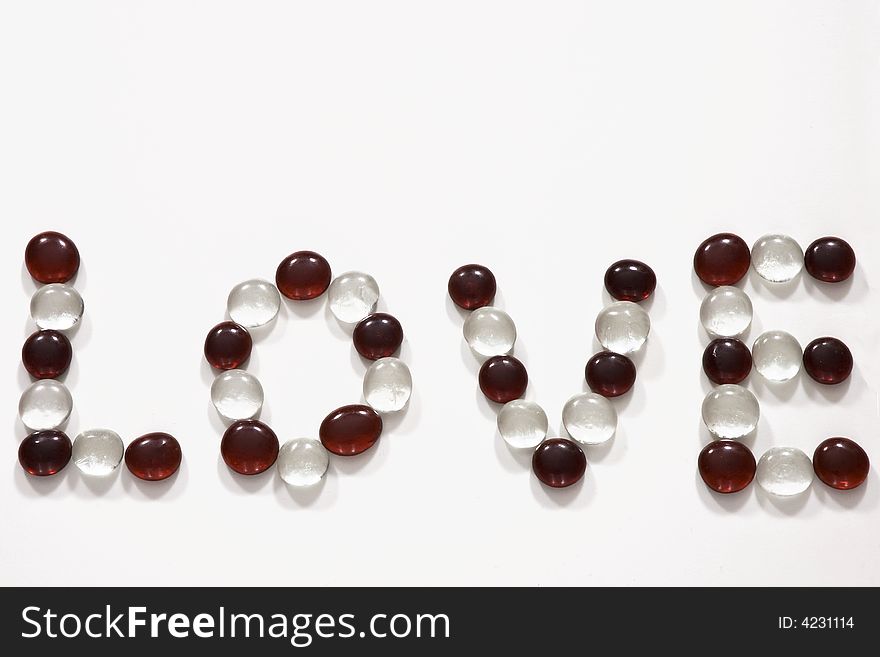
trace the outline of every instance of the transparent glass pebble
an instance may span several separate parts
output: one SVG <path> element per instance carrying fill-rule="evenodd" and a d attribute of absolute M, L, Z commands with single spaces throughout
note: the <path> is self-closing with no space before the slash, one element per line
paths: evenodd
<path fill-rule="evenodd" d="M 789 447 L 775 447 L 766 451 L 758 462 L 755 479 L 759 486 L 769 494 L 784 497 L 795 495 L 805 492 L 811 484 L 814 472 L 812 463 L 809 457 L 800 449 Z"/>
<path fill-rule="evenodd" d="M 110 430 L 104 429 L 92 429 L 80 433 L 74 441 L 72 451 L 72 459 L 76 466 L 84 475 L 101 477 L 111 474 L 119 465 L 124 455 L 124 443 L 118 434 Z"/>
<path fill-rule="evenodd" d="M 52 329 L 62 331 L 70 329 L 80 322 L 84 311 L 84 302 L 79 293 L 71 286 L 64 284 L 49 284 L 40 288 L 33 294 L 30 305 L 31 317 L 40 329 Z"/>
<path fill-rule="evenodd" d="M 728 384 L 717 387 L 706 396 L 702 405 L 702 418 L 710 433 L 720 439 L 740 439 L 750 434 L 756 429 L 760 414 L 760 408 L 757 398 L 747 389 L 738 385 Z"/>
<path fill-rule="evenodd" d="M 563 423 L 571 438 L 584 445 L 595 445 L 603 443 L 612 438 L 616 431 L 617 425 L 617 414 L 615 408 L 607 398 L 595 393 L 581 393 L 568 400 L 563 409 L 562 414 Z"/>
<path fill-rule="evenodd" d="M 253 328 L 265 325 L 275 319 L 280 309 L 281 300 L 279 291 L 273 283 L 260 279 L 252 279 L 236 285 L 229 293 L 227 303 L 227 310 L 230 317 L 233 321 L 247 328 Z"/>
<path fill-rule="evenodd" d="M 256 416 L 262 407 L 264 396 L 263 389 L 258 379 L 244 370 L 237 369 L 224 372 L 216 377 L 211 387 L 211 400 L 220 415 L 230 421 L 250 419 Z"/>
<path fill-rule="evenodd" d="M 760 277 L 770 282 L 777 283 L 787 282 L 795 278 L 801 271 L 804 265 L 804 252 L 796 241 L 787 235 L 773 234 L 761 237 L 754 245 L 751 252 L 751 264 Z"/>
<path fill-rule="evenodd" d="M 498 308 L 487 306 L 473 311 L 465 320 L 463 328 L 464 337 L 470 348 L 478 355 L 486 358 L 509 354 L 513 349 L 517 334 L 515 324 L 509 315 Z"/>
<path fill-rule="evenodd" d="M 803 359 L 803 351 L 798 341 L 787 332 L 774 330 L 763 333 L 755 341 L 752 352 L 754 367 L 767 380 L 773 382 L 783 382 L 788 381 L 795 377 L 800 370 Z"/>
<path fill-rule="evenodd" d="M 406 364 L 400 359 L 393 357 L 386 357 L 373 362 L 365 373 L 363 381 L 363 392 L 366 403 L 378 412 L 383 413 L 397 412 L 403 409 L 409 401 L 412 391 L 412 375 Z"/>
<path fill-rule="evenodd" d="M 736 337 L 746 332 L 751 325 L 753 314 L 753 307 L 750 299 L 741 289 L 731 286 L 722 286 L 710 291 L 704 299 L 700 309 L 700 320 L 706 331 L 713 337 Z"/>
<path fill-rule="evenodd" d="M 522 400 L 514 400 L 504 405 L 498 415 L 497 420 L 498 431 L 507 444 L 516 449 L 535 448 L 546 438 L 548 430 L 548 419 L 543 409 L 534 402 Z"/>
<path fill-rule="evenodd" d="M 63 424 L 70 416 L 73 406 L 73 400 L 70 392 L 65 385 L 55 380 L 48 379 L 37 381 L 30 385 L 21 395 L 19 403 L 19 415 L 22 422 L 28 429 L 35 431 L 55 429 Z"/>
<path fill-rule="evenodd" d="M 334 316 L 341 322 L 351 324 L 357 323 L 375 311 L 380 294 L 379 288 L 375 279 L 366 273 L 351 271 L 336 277 L 331 283 L 328 289 L 328 301 L 329 307 Z"/>
<path fill-rule="evenodd" d="M 287 441 L 280 449 L 277 460 L 277 466 L 280 477 L 287 484 L 294 487 L 305 487 L 312 486 L 320 482 L 326 474 L 329 464 L 329 454 L 319 440 L 308 438 L 298 438 Z"/>
<path fill-rule="evenodd" d="M 627 355 L 639 350 L 645 343 L 650 332 L 650 319 L 646 311 L 635 303 L 627 301 L 618 301 L 607 306 L 598 314 L 595 324 L 596 337 L 605 349 L 620 354 Z"/>

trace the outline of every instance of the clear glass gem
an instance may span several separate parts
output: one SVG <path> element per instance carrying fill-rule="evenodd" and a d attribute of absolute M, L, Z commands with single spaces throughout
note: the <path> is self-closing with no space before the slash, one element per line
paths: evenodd
<path fill-rule="evenodd" d="M 36 324 L 41 329 L 52 329 L 62 331 L 67 330 L 79 323 L 84 312 L 84 302 L 79 293 L 71 286 L 64 284 L 57 283 L 43 286 L 33 294 L 30 305 L 31 316 Z"/>
<path fill-rule="evenodd" d="M 478 355 L 486 358 L 509 354 L 513 349 L 516 339 L 516 328 L 514 322 L 508 314 L 498 308 L 487 306 L 475 310 L 466 318 L 463 328 L 464 337 L 470 348 Z"/>
<path fill-rule="evenodd" d="M 757 398 L 748 390 L 742 386 L 731 384 L 718 386 L 705 397 L 702 406 L 702 418 L 710 433 L 720 439 L 738 439 L 747 436 L 756 429 L 760 414 L 760 408 Z"/>
<path fill-rule="evenodd" d="M 787 235 L 773 234 L 761 237 L 754 245 L 751 251 L 751 264 L 760 277 L 770 282 L 777 283 L 787 282 L 795 278 L 801 271 L 804 265 L 804 252 L 796 241 Z"/>
<path fill-rule="evenodd" d="M 393 357 L 387 357 L 374 361 L 365 373 L 363 381 L 363 392 L 366 403 L 378 412 L 383 413 L 397 412 L 403 409 L 409 401 L 412 391 L 412 375 L 406 364 L 400 359 Z"/>
<path fill-rule="evenodd" d="M 752 351 L 754 367 L 766 380 L 773 382 L 783 382 L 788 381 L 795 377 L 800 370 L 803 359 L 803 351 L 797 340 L 787 332 L 775 330 L 763 333 L 756 339 Z"/>
<path fill-rule="evenodd" d="M 29 430 L 36 431 L 55 429 L 64 423 L 70 416 L 73 406 L 73 400 L 71 394 L 65 385 L 58 381 L 50 379 L 35 381 L 21 395 L 19 403 L 19 415 L 22 422 Z"/>
<path fill-rule="evenodd" d="M 236 369 L 223 372 L 216 377 L 211 387 L 211 401 L 221 416 L 231 421 L 251 419 L 257 415 L 262 407 L 264 396 L 263 389 L 258 379 L 244 370 Z"/>
<path fill-rule="evenodd" d="M 376 281 L 373 277 L 365 273 L 354 271 L 349 271 L 335 278 L 331 283 L 328 289 L 328 299 L 329 307 L 334 316 L 341 322 L 351 324 L 356 324 L 375 311 L 380 294 L 380 290 Z"/>
<path fill-rule="evenodd" d="M 497 417 L 497 424 L 500 435 L 511 447 L 519 449 L 536 448 L 546 437 L 548 429 L 548 419 L 543 409 L 534 402 L 518 399 L 509 402 L 503 406 Z"/>
<path fill-rule="evenodd" d="M 629 301 L 619 301 L 610 304 L 598 314 L 595 324 L 596 337 L 605 349 L 620 354 L 627 355 L 637 351 L 644 345 L 650 332 L 650 318 L 646 311 L 637 304 Z"/>
<path fill-rule="evenodd" d="M 562 415 L 563 423 L 571 438 L 584 445 L 594 445 L 603 443 L 612 438 L 616 431 L 617 425 L 617 414 L 615 408 L 607 398 L 595 393 L 581 393 L 570 398 L 563 408 Z"/>
<path fill-rule="evenodd" d="M 258 279 L 252 279 L 236 285 L 229 293 L 227 303 L 227 310 L 230 317 L 233 321 L 247 328 L 255 328 L 269 323 L 276 317 L 280 309 L 281 299 L 280 294 L 276 286 L 266 280 Z"/>
<path fill-rule="evenodd" d="M 117 433 L 106 429 L 92 429 L 80 433 L 73 442 L 72 459 L 77 467 L 84 475 L 93 476 L 106 476 L 112 473 L 120 464 L 124 455 L 125 447 L 123 441 Z"/>
<path fill-rule="evenodd" d="M 813 466 L 809 457 L 799 449 L 791 447 L 775 447 L 766 451 L 757 463 L 756 481 L 763 490 L 772 495 L 785 497 L 800 494 L 807 490 L 811 484 L 813 477 Z"/>
<path fill-rule="evenodd" d="M 723 286 L 711 290 L 703 300 L 700 310 L 700 320 L 706 331 L 713 337 L 736 337 L 747 331 L 751 324 L 753 315 L 753 308 L 750 298 L 741 289 L 731 286 Z"/>
<path fill-rule="evenodd" d="M 277 466 L 280 477 L 287 484 L 294 487 L 308 487 L 319 483 L 326 473 L 329 465 L 329 454 L 319 440 L 308 438 L 298 438 L 287 441 L 280 449 L 277 460 Z"/>

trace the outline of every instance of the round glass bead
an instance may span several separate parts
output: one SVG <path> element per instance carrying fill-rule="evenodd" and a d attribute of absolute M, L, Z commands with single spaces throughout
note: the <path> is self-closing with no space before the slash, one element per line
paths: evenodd
<path fill-rule="evenodd" d="M 700 475 L 707 487 L 718 493 L 726 494 L 735 493 L 745 489 L 754 478 L 756 471 L 756 462 L 753 454 L 745 445 L 739 442 L 727 440 L 720 440 L 708 444 L 700 453 L 698 460 L 698 467 Z"/>
<path fill-rule="evenodd" d="M 118 434 L 110 430 L 104 429 L 92 429 L 80 433 L 74 440 L 72 452 L 72 458 L 76 466 L 84 475 L 101 477 L 111 474 L 119 465 L 124 455 L 125 448 L 122 440 Z"/>
<path fill-rule="evenodd" d="M 503 404 L 521 397 L 525 392 L 528 382 L 528 375 L 525 366 L 517 359 L 512 356 L 495 356 L 484 362 L 479 372 L 479 386 L 484 395 L 491 401 Z"/>
<path fill-rule="evenodd" d="M 265 325 L 275 319 L 280 309 L 280 295 L 277 288 L 269 282 L 261 279 L 253 279 L 238 284 L 230 291 L 227 301 L 227 311 L 232 321 L 246 328 L 253 328 Z"/>
<path fill-rule="evenodd" d="M 706 375 L 714 384 L 739 384 L 749 376 L 753 363 L 752 355 L 748 347 L 742 342 L 734 338 L 719 338 L 711 341 L 704 351 L 702 362 L 703 369 Z"/>
<path fill-rule="evenodd" d="M 258 379 L 244 370 L 237 369 L 223 372 L 216 377 L 211 388 L 211 400 L 216 409 L 221 416 L 231 421 L 251 419 L 258 414 L 262 406 L 264 398 L 263 388 Z"/>
<path fill-rule="evenodd" d="M 403 341 L 404 334 L 400 322 L 394 317 L 386 313 L 374 313 L 361 320 L 356 326 L 353 332 L 353 344 L 360 355 L 369 360 L 375 360 L 391 356 L 398 351 Z"/>
<path fill-rule="evenodd" d="M 831 487 L 840 490 L 849 490 L 860 486 L 867 478 L 870 466 L 868 456 L 862 447 L 850 439 L 841 437 L 834 437 L 826 440 L 819 444 L 813 455 L 813 464 L 815 474 L 822 482 Z"/>
<path fill-rule="evenodd" d="M 758 461 L 755 480 L 762 489 L 769 494 L 782 497 L 797 495 L 807 490 L 811 483 L 813 476 L 813 466 L 808 456 L 799 449 L 791 447 L 775 447 L 766 451 Z"/>
<path fill-rule="evenodd" d="M 340 456 L 351 456 L 360 454 L 372 447 L 381 435 L 383 424 L 382 419 L 374 409 L 368 406 L 358 404 L 340 407 L 329 414 L 322 423 L 319 430 L 319 436 L 322 444 L 329 451 Z"/>
<path fill-rule="evenodd" d="M 204 344 L 204 350 L 205 358 L 212 367 L 221 370 L 239 369 L 250 357 L 253 344 L 252 337 L 245 327 L 231 321 L 226 321 L 218 324 L 209 331 Z"/>
<path fill-rule="evenodd" d="M 361 272 L 352 271 L 343 274 L 334 279 L 331 283 L 328 290 L 328 299 L 329 307 L 334 316 L 342 323 L 355 324 L 375 311 L 380 294 L 378 284 L 372 276 Z"/>
<path fill-rule="evenodd" d="M 486 267 L 476 264 L 468 264 L 456 269 L 451 276 L 448 283 L 448 292 L 454 303 L 465 310 L 472 310 L 491 305 L 497 290 L 496 281 L 493 273 Z"/>
<path fill-rule="evenodd" d="M 805 268 L 812 277 L 820 281 L 830 283 L 844 282 L 851 277 L 856 267 L 856 257 L 853 249 L 845 240 L 835 237 L 824 237 L 814 241 L 807 249 L 805 253 Z"/>
<path fill-rule="evenodd" d="M 279 265 L 276 272 L 276 284 L 279 290 L 284 296 L 293 300 L 308 300 L 316 298 L 325 292 L 331 283 L 331 269 L 327 260 L 318 253 L 311 251 L 297 251 L 284 259 Z"/>
<path fill-rule="evenodd" d="M 790 236 L 778 234 L 770 234 L 762 237 L 756 241 L 751 252 L 751 259 L 752 265 L 759 276 L 769 282 L 782 283 L 793 280 L 801 271 L 804 265 L 804 254 L 798 243 Z"/>
<path fill-rule="evenodd" d="M 592 392 L 599 394 L 605 397 L 618 397 L 628 392 L 634 384 L 636 379 L 636 368 L 633 362 L 627 356 L 607 351 L 595 354 L 588 362 L 585 369 L 585 378 Z"/>
<path fill-rule="evenodd" d="M 167 433 L 157 432 L 144 435 L 132 441 L 126 449 L 124 458 L 127 467 L 134 476 L 145 481 L 159 481 L 169 478 L 178 470 L 182 460 L 182 450 L 177 440 Z"/>
<path fill-rule="evenodd" d="M 516 399 L 504 405 L 498 415 L 497 420 L 498 431 L 507 444 L 514 448 L 521 449 L 537 447 L 546 437 L 549 425 L 547 416 L 542 408 L 534 402 Z"/>
<path fill-rule="evenodd" d="M 787 332 L 775 330 L 763 333 L 756 340 L 753 346 L 752 353 L 755 369 L 767 380 L 773 382 L 783 382 L 788 381 L 795 377 L 800 370 L 803 357 L 803 353 L 797 340 Z"/>
<path fill-rule="evenodd" d="M 222 457 L 229 468 L 239 474 L 246 475 L 254 475 L 264 472 L 274 464 L 279 454 L 279 442 L 275 433 L 269 426 L 261 422 L 253 420 L 237 421 L 227 429 L 222 439 L 220 448 Z"/>
<path fill-rule="evenodd" d="M 51 330 L 41 330 L 32 334 L 25 342 L 22 349 L 22 361 L 25 368 L 32 377 L 39 379 L 53 379 L 59 377 L 67 371 L 71 362 L 73 353 L 71 343 L 65 335 L 57 331 Z"/>
<path fill-rule="evenodd" d="M 388 413 L 400 411 L 406 406 L 411 396 L 413 383 L 410 371 L 406 364 L 398 358 L 386 357 L 373 362 L 365 373 L 363 381 L 363 392 L 366 403 L 379 413 Z"/>
<path fill-rule="evenodd" d="M 20 397 L 19 406 L 19 416 L 26 428 L 35 431 L 55 429 L 67 421 L 72 411 L 73 401 L 71 394 L 65 385 L 56 380 L 46 379 L 36 381 L 27 388 Z"/>
<path fill-rule="evenodd" d="M 280 449 L 277 462 L 279 475 L 286 484 L 295 487 L 307 487 L 317 485 L 324 477 L 329 467 L 329 454 L 320 441 L 309 438 L 297 438 L 285 442 Z"/>
<path fill-rule="evenodd" d="M 562 417 L 564 427 L 572 439 L 584 445 L 596 445 L 606 442 L 614 436 L 617 426 L 617 413 L 613 405 L 603 396 L 593 393 L 581 393 L 570 398 L 563 408 Z"/>
<path fill-rule="evenodd" d="M 72 451 L 70 439 L 61 431 L 48 430 L 36 432 L 28 436 L 20 445 L 18 452 L 19 463 L 28 474 L 35 476 L 47 476 L 54 475 L 65 467 L 70 460 Z"/>
<path fill-rule="evenodd" d="M 33 294 L 30 305 L 31 317 L 40 329 L 49 329 L 61 331 L 70 329 L 80 322 L 84 311 L 84 305 L 82 297 L 74 288 L 64 284 L 50 284 L 40 288 Z"/>
<path fill-rule="evenodd" d="M 607 306 L 598 314 L 595 324 L 595 330 L 598 341 L 606 350 L 626 355 L 636 352 L 643 346 L 647 339 L 650 331 L 650 319 L 647 313 L 635 303 L 626 301 L 618 301 Z"/>
<path fill-rule="evenodd" d="M 576 484 L 585 474 L 587 463 L 584 453 L 580 447 L 570 440 L 558 438 L 544 440 L 535 450 L 532 460 L 532 469 L 539 480 L 547 486 L 554 488 L 564 488 Z"/>
<path fill-rule="evenodd" d="M 703 300 L 700 310 L 700 317 L 702 325 L 709 334 L 714 337 L 736 337 L 746 332 L 751 325 L 753 314 L 753 309 L 751 301 L 747 294 L 738 288 L 729 286 L 722 286 L 710 291 Z"/>
<path fill-rule="evenodd" d="M 697 249 L 694 259 L 694 269 L 699 278 L 709 286 L 728 286 L 733 285 L 742 279 L 748 271 L 751 260 L 751 254 L 748 246 L 744 240 L 735 234 L 727 233 L 720 233 L 705 240 Z"/>
<path fill-rule="evenodd" d="M 834 385 L 842 383 L 850 376 L 854 365 L 853 357 L 848 347 L 841 340 L 831 337 L 822 337 L 810 342 L 804 350 L 803 360 L 805 371 L 817 382 L 826 385 Z"/>
<path fill-rule="evenodd" d="M 740 439 L 752 433 L 757 427 L 760 414 L 760 408 L 757 398 L 747 389 L 738 385 L 725 384 L 710 392 L 705 398 L 702 405 L 702 418 L 707 428 L 712 435 L 721 439 Z"/>
<path fill-rule="evenodd" d="M 605 274 L 604 279 L 605 288 L 612 297 L 621 301 L 639 302 L 648 299 L 655 290 L 657 281 L 654 271 L 645 263 L 635 260 L 626 259 L 616 262 L 609 267 Z"/>
<path fill-rule="evenodd" d="M 25 252 L 25 264 L 30 274 L 37 282 L 46 284 L 59 283 L 66 283 L 76 275 L 80 265 L 80 256 L 77 248 L 73 241 L 63 234 L 52 231 L 47 231 L 34 236 L 27 245 Z"/>
<path fill-rule="evenodd" d="M 508 354 L 513 350 L 516 338 L 516 326 L 508 314 L 497 308 L 487 306 L 476 309 L 466 318 L 463 328 L 464 338 L 475 354 L 484 357 L 489 357 Z"/>

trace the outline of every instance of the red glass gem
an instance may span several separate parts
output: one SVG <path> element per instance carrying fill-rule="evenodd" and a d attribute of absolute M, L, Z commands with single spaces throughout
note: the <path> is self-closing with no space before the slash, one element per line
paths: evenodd
<path fill-rule="evenodd" d="M 486 267 L 476 264 L 468 264 L 456 269 L 451 276 L 448 283 L 448 291 L 450 296 L 455 304 L 466 310 L 472 310 L 482 307 L 489 306 L 492 302 L 496 293 L 496 280 L 492 272 Z"/>
<path fill-rule="evenodd" d="M 849 439 L 841 437 L 835 437 L 823 441 L 814 452 L 813 461 L 814 470 L 818 478 L 827 485 L 838 490 L 847 490 L 855 488 L 862 484 L 867 478 L 869 470 L 869 459 L 863 448 L 855 442 Z"/>
<path fill-rule="evenodd" d="M 705 240 L 697 249 L 694 259 L 694 269 L 700 279 L 705 283 L 712 286 L 733 285 L 742 279 L 748 271 L 751 260 L 750 249 L 744 240 L 735 234 L 727 233 L 720 233 Z"/>
<path fill-rule="evenodd" d="M 285 296 L 294 300 L 307 300 L 316 298 L 325 292 L 331 283 L 331 269 L 327 260 L 318 253 L 311 251 L 298 251 L 284 258 L 276 270 L 276 284 L 280 292 Z"/>
<path fill-rule="evenodd" d="M 528 382 L 528 376 L 526 368 L 518 359 L 508 355 L 490 357 L 482 366 L 479 373 L 479 383 L 481 391 L 491 401 L 502 404 L 520 398 L 525 393 Z"/>
<path fill-rule="evenodd" d="M 623 355 L 608 351 L 604 351 L 596 354 L 588 361 L 585 370 L 586 380 L 592 392 L 608 397 L 617 397 L 626 393 L 632 388 L 636 379 L 636 368 L 632 360 Z"/>
<path fill-rule="evenodd" d="M 544 440 L 536 449 L 532 459 L 532 469 L 539 480 L 544 484 L 553 488 L 564 488 L 572 485 L 581 480 L 585 473 L 587 462 L 585 455 L 581 448 L 571 440 L 558 438 Z"/>
<path fill-rule="evenodd" d="M 70 439 L 63 432 L 54 430 L 36 432 L 28 436 L 20 445 L 18 453 L 19 461 L 22 467 L 28 474 L 36 476 L 45 476 L 54 475 L 65 467 L 71 459 L 72 451 L 72 445 Z"/>
<path fill-rule="evenodd" d="M 32 377 L 39 379 L 55 379 L 66 372 L 71 362 L 73 353 L 71 344 L 66 336 L 56 330 L 40 330 L 28 337 L 22 348 L 22 361 L 25 368 Z"/>
<path fill-rule="evenodd" d="M 322 443 L 328 451 L 341 456 L 350 456 L 360 454 L 372 447 L 380 436 L 383 426 L 382 419 L 374 409 L 365 405 L 348 405 L 339 408 L 330 413 L 321 424 L 319 431 L 319 436 Z"/>
<path fill-rule="evenodd" d="M 221 455 L 229 468 L 242 475 L 252 475 L 262 473 L 271 467 L 276 461 L 279 451 L 279 442 L 276 435 L 268 425 L 255 420 L 245 420 L 236 422 L 227 429 L 221 441 Z"/>
<path fill-rule="evenodd" d="M 218 324 L 209 331 L 204 344 L 204 350 L 205 358 L 212 367 L 222 370 L 236 369 L 246 362 L 251 354 L 253 344 L 251 336 L 246 328 L 232 321 L 226 321 Z"/>
<path fill-rule="evenodd" d="M 381 358 L 391 356 L 399 350 L 403 340 L 403 330 L 398 320 L 394 317 L 385 313 L 374 313 L 361 320 L 356 326 L 353 332 L 353 344 L 360 355 L 369 360 L 377 360 Z"/>
<path fill-rule="evenodd" d="M 148 481 L 158 481 L 166 479 L 174 474 L 178 469 L 182 460 L 182 450 L 177 440 L 172 436 L 166 433 L 157 432 L 144 435 L 132 441 L 128 446 L 125 452 L 125 463 L 130 472 L 137 478 Z"/>
<path fill-rule="evenodd" d="M 833 385 L 841 383 L 850 376 L 854 364 L 852 355 L 848 347 L 841 340 L 831 337 L 822 337 L 810 342 L 805 349 L 803 360 L 806 372 L 816 381 L 825 385 Z"/>
<path fill-rule="evenodd" d="M 657 280 L 654 271 L 646 264 L 637 260 L 625 259 L 612 264 L 605 273 L 604 282 L 607 291 L 613 298 L 623 301 L 639 302 L 647 299 L 655 291 Z"/>
<path fill-rule="evenodd" d="M 747 346 L 739 340 L 730 338 L 719 338 L 709 343 L 704 352 L 702 359 L 702 364 L 705 374 L 712 382 L 720 385 L 727 384 L 739 384 L 749 376 L 753 363 L 751 352 Z"/>
<path fill-rule="evenodd" d="M 738 492 L 746 488 L 754 478 L 756 471 L 756 462 L 753 454 L 744 444 L 731 440 L 719 440 L 708 444 L 700 453 L 698 460 L 699 473 L 706 485 L 715 492 L 725 494 Z"/>
<path fill-rule="evenodd" d="M 25 253 L 25 262 L 30 275 L 37 281 L 44 284 L 55 283 L 65 283 L 72 279 L 76 274 L 80 265 L 80 255 L 74 242 L 64 235 L 53 231 L 46 231 L 33 237 L 27 245 Z"/>
<path fill-rule="evenodd" d="M 831 283 L 842 282 L 852 277 L 856 264 L 856 257 L 853 249 L 845 240 L 835 237 L 823 237 L 815 241 L 806 249 L 804 262 L 807 272 L 814 278 L 821 281 Z"/>

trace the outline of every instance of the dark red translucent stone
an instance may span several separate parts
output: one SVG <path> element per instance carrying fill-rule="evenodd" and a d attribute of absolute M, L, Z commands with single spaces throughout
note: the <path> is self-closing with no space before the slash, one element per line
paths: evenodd
<path fill-rule="evenodd" d="M 753 363 L 751 352 L 747 346 L 739 340 L 731 338 L 718 338 L 709 343 L 704 352 L 702 359 L 703 370 L 708 378 L 716 384 L 739 384 L 749 376 Z"/>
<path fill-rule="evenodd" d="M 318 253 L 311 251 L 298 251 L 284 258 L 276 270 L 276 283 L 280 292 L 287 297 L 294 300 L 307 300 L 316 298 L 326 291 L 331 281 L 331 269 L 327 260 Z"/>
<path fill-rule="evenodd" d="M 738 492 L 746 488 L 754 478 L 756 471 L 756 462 L 753 454 L 744 444 L 731 440 L 719 440 L 708 444 L 700 453 L 698 460 L 699 473 L 706 485 L 715 492 L 725 494 Z"/>
<path fill-rule="evenodd" d="M 221 455 L 231 470 L 243 475 L 252 475 L 262 473 L 271 467 L 276 461 L 279 451 L 279 442 L 276 435 L 268 425 L 255 420 L 245 420 L 236 422 L 227 429 L 221 441 Z"/>
<path fill-rule="evenodd" d="M 80 255 L 74 242 L 64 235 L 53 231 L 47 231 L 34 236 L 27 245 L 25 253 L 25 262 L 30 275 L 37 281 L 44 284 L 55 283 L 65 283 L 72 279 L 76 274 L 80 265 Z"/>
<path fill-rule="evenodd" d="M 639 302 L 647 299 L 655 291 L 657 280 L 654 271 L 645 263 L 635 260 L 625 259 L 612 264 L 605 273 L 604 282 L 606 289 L 611 296 L 618 300 L 624 301 Z"/>
<path fill-rule="evenodd" d="M 448 291 L 450 296 L 455 304 L 466 310 L 471 310 L 490 305 L 496 293 L 496 280 L 492 272 L 486 267 L 476 264 L 468 264 L 456 269 L 451 276 L 448 283 Z"/>
<path fill-rule="evenodd" d="M 72 445 L 70 439 L 63 432 L 55 430 L 48 430 L 34 433 L 28 436 L 20 445 L 18 453 L 19 461 L 22 467 L 28 474 L 36 476 L 45 476 L 54 475 L 65 467 L 70 460 L 72 453 Z"/>
<path fill-rule="evenodd" d="M 158 481 L 166 479 L 177 471 L 182 461 L 182 450 L 177 440 L 172 436 L 166 433 L 157 432 L 144 435 L 132 441 L 128 446 L 125 452 L 125 463 L 130 472 L 137 478 L 148 481 Z"/>
<path fill-rule="evenodd" d="M 842 383 L 850 376 L 854 364 L 852 355 L 848 347 L 841 340 L 831 337 L 823 337 L 812 341 L 805 349 L 803 361 L 805 369 L 811 378 L 822 384 L 831 385 Z"/>
<path fill-rule="evenodd" d="M 592 392 L 608 397 L 616 397 L 627 393 L 632 387 L 636 379 L 636 368 L 632 360 L 623 355 L 608 351 L 604 351 L 596 354 L 588 361 L 585 370 L 586 380 Z"/>
<path fill-rule="evenodd" d="M 841 282 L 850 278 L 854 271 L 856 264 L 856 257 L 853 249 L 845 240 L 835 237 L 823 237 L 815 241 L 806 249 L 804 262 L 807 272 L 814 278 L 821 281 L 831 283 Z"/>
<path fill-rule="evenodd" d="M 361 320 L 356 326 L 353 332 L 353 342 L 356 349 L 361 356 L 370 360 L 375 360 L 391 356 L 397 352 L 401 345 L 404 337 L 401 325 L 395 317 L 385 313 L 374 313 Z"/>
<path fill-rule="evenodd" d="M 862 484 L 867 478 L 869 470 L 869 459 L 863 448 L 855 442 L 847 438 L 835 437 L 823 441 L 814 452 L 813 459 L 814 470 L 818 478 L 827 485 L 838 490 L 847 490 L 855 488 Z"/>
<path fill-rule="evenodd" d="M 494 356 L 483 363 L 479 373 L 479 383 L 481 391 L 491 401 L 503 404 L 521 397 L 525 392 L 528 382 L 527 368 L 517 359 L 510 355 Z"/>
<path fill-rule="evenodd" d="M 32 377 L 39 379 L 57 378 L 66 372 L 71 362 L 73 353 L 71 344 L 66 336 L 56 330 L 40 330 L 28 337 L 22 348 L 22 361 L 25 368 Z"/>
<path fill-rule="evenodd" d="M 382 420 L 378 413 L 370 407 L 365 405 L 348 405 L 339 408 L 330 413 L 323 421 L 319 430 L 319 436 L 322 443 L 328 451 L 341 456 L 350 456 L 360 454 L 372 447 L 380 436 L 383 426 Z"/>
<path fill-rule="evenodd" d="M 698 248 L 694 257 L 694 269 L 700 279 L 705 283 L 712 286 L 733 285 L 742 279 L 748 271 L 751 260 L 750 249 L 744 240 L 735 234 L 727 233 L 720 233 L 705 240 Z"/>
<path fill-rule="evenodd" d="M 209 332 L 205 340 L 204 349 L 205 358 L 212 367 L 222 370 L 236 369 L 246 362 L 251 353 L 253 344 L 251 336 L 246 328 L 232 321 L 225 321 L 213 327 Z"/>
<path fill-rule="evenodd" d="M 564 488 L 572 485 L 580 481 L 585 473 L 587 462 L 585 455 L 581 448 L 571 440 L 558 438 L 544 440 L 535 450 L 532 460 L 532 468 L 534 473 L 543 484 L 553 488 Z"/>

